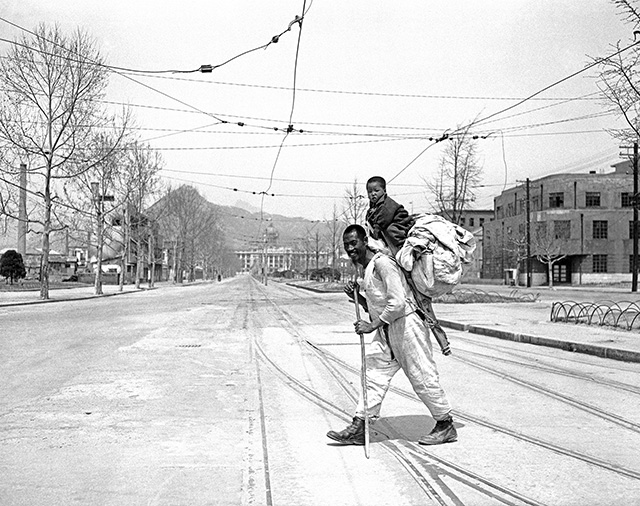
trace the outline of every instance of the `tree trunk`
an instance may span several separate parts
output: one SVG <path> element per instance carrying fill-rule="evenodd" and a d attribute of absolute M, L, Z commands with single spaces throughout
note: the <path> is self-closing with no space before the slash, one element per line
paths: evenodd
<path fill-rule="evenodd" d="M 47 164 L 44 193 L 44 220 L 42 244 L 42 253 L 40 275 L 40 297 L 43 301 L 49 299 L 49 257 L 50 243 L 51 221 L 51 205 L 52 207 L 50 186 L 51 174 L 51 159 L 49 155 L 47 158 Z"/>
<path fill-rule="evenodd" d="M 127 217 L 127 212 L 125 208 L 123 211 L 123 226 L 124 230 L 123 237 L 123 246 L 121 262 L 121 266 L 120 285 L 119 289 L 122 293 L 127 269 L 127 265 L 129 242 L 129 231 Z"/>
<path fill-rule="evenodd" d="M 142 242 L 140 238 L 138 240 L 138 248 L 136 254 L 136 276 L 135 285 L 136 289 L 140 289 L 142 274 L 143 276 L 143 267 L 142 262 L 143 258 L 141 252 L 141 244 Z"/>
<path fill-rule="evenodd" d="M 552 289 L 553 287 L 553 262 L 549 262 L 548 265 L 548 285 L 549 289 Z"/>
<path fill-rule="evenodd" d="M 95 295 L 103 295 L 102 284 L 102 265 L 103 241 L 103 236 L 102 217 L 100 211 L 98 211 L 97 216 L 97 230 L 96 239 L 97 243 L 96 252 L 96 270 L 94 282 L 94 291 Z M 101 206 L 101 202 L 98 202 L 97 206 Z"/>
<path fill-rule="evenodd" d="M 174 242 L 173 254 L 172 263 L 172 281 L 174 284 L 177 283 L 178 278 L 177 277 L 177 238 Z"/>
<path fill-rule="evenodd" d="M 153 241 L 153 236 L 150 232 L 148 240 L 149 249 L 148 253 L 149 275 L 149 288 L 153 288 L 155 281 L 155 251 Z"/>

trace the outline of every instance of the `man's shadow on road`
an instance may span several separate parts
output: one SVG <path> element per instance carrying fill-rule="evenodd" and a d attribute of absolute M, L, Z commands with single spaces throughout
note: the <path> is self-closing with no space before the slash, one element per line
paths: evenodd
<path fill-rule="evenodd" d="M 376 432 L 375 438 L 371 436 L 371 441 L 380 442 L 387 440 L 404 440 L 412 442 L 416 442 L 431 431 L 436 423 L 434 419 L 427 415 L 406 415 L 402 416 L 382 417 L 371 427 L 371 433 Z M 458 429 L 465 425 L 456 420 L 453 425 Z"/>
<path fill-rule="evenodd" d="M 418 442 L 419 439 L 429 433 L 435 425 L 435 420 L 431 417 L 427 415 L 403 415 L 405 416 L 382 417 L 377 420 L 370 428 L 370 443 L 377 443 L 389 440 L 402 440 L 412 442 Z M 458 429 L 466 425 L 456 420 L 453 425 Z M 343 446 L 343 443 L 333 442 L 328 442 L 328 446 Z"/>

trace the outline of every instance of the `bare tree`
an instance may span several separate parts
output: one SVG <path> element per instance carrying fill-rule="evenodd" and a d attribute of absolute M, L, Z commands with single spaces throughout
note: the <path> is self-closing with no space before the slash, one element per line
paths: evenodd
<path fill-rule="evenodd" d="M 345 225 L 356 224 L 363 224 L 365 220 L 366 214 L 368 207 L 368 203 L 366 195 L 361 194 L 358 188 L 358 183 L 357 178 L 354 178 L 353 185 L 345 190 L 343 209 L 343 213 L 342 214 Z"/>
<path fill-rule="evenodd" d="M 619 41 L 611 46 L 614 56 L 602 58 L 598 57 L 593 59 L 599 70 L 597 77 L 598 85 L 606 105 L 614 107 L 624 119 L 629 128 L 609 130 L 615 138 L 625 141 L 635 142 L 640 136 L 640 86 L 639 81 L 640 47 L 636 45 L 623 51 L 628 44 Z M 640 26 L 640 6 L 637 1 L 629 0 L 611 0 L 618 10 L 624 23 L 631 25 L 635 33 Z"/>
<path fill-rule="evenodd" d="M 56 221 L 55 208 L 63 203 L 58 196 L 56 182 L 76 176 L 93 162 L 83 158 L 82 148 L 90 142 L 95 127 L 103 121 L 99 103 L 107 84 L 107 72 L 94 42 L 83 32 L 79 31 L 70 36 L 64 35 L 57 26 L 51 27 L 40 25 L 32 35 L 23 37 L 12 45 L 6 56 L 0 59 L 0 87 L 4 92 L 0 97 L 0 141 L 13 151 L 15 156 L 29 158 L 32 162 L 29 166 L 30 178 L 37 188 L 36 193 L 41 200 L 42 210 L 38 219 L 30 216 L 30 222 L 39 224 L 42 237 L 42 257 L 40 298 L 49 298 L 49 257 L 51 232 L 65 227 Z"/>
<path fill-rule="evenodd" d="M 217 209 L 210 205 L 207 209 L 203 210 L 203 214 L 200 228 L 196 231 L 193 244 L 193 257 L 202 268 L 205 279 L 210 279 L 214 277 L 222 271 L 222 266 L 226 251 L 224 230 Z"/>
<path fill-rule="evenodd" d="M 340 249 L 342 245 L 341 236 L 341 222 L 340 222 L 336 206 L 334 203 L 333 209 L 332 218 L 326 221 L 328 242 L 328 246 L 331 254 L 331 266 L 333 269 L 337 269 L 338 261 L 340 254 Z"/>
<path fill-rule="evenodd" d="M 548 277 L 548 287 L 553 289 L 553 265 L 566 257 L 568 255 L 561 253 L 566 242 L 553 236 L 547 228 L 546 222 L 538 222 L 535 233 L 532 238 L 532 250 L 539 261 L 547 265 Z"/>
<path fill-rule="evenodd" d="M 514 269 L 516 270 L 515 281 L 516 286 L 518 286 L 519 282 L 520 264 L 528 258 L 527 253 L 527 240 L 525 235 L 520 235 L 508 234 L 504 250 L 510 255 L 508 257 L 512 263 Z"/>
<path fill-rule="evenodd" d="M 163 162 L 158 152 L 154 151 L 147 145 L 134 142 L 128 148 L 128 161 L 123 190 L 126 194 L 126 220 L 128 243 L 132 243 L 135 247 L 134 251 L 136 260 L 135 277 L 135 287 L 139 288 L 143 275 L 144 261 L 148 256 L 149 240 L 152 229 L 150 225 L 149 218 L 145 213 L 153 198 L 157 196 L 160 189 L 160 180 L 158 174 L 162 167 Z M 149 266 L 150 270 L 155 266 Z"/>
<path fill-rule="evenodd" d="M 444 146 L 438 170 L 431 179 L 425 179 L 426 186 L 432 196 L 434 210 L 453 223 L 460 224 L 460 219 L 463 213 L 475 199 L 475 190 L 482 178 L 482 169 L 479 159 L 477 143 L 470 131 L 471 124 L 458 128 L 455 134 L 450 135 L 444 142 Z"/>
<path fill-rule="evenodd" d="M 94 244 L 87 244 L 88 249 L 95 249 L 95 258 L 94 287 L 96 296 L 102 294 L 102 266 L 106 243 L 110 244 L 111 256 L 114 256 L 117 246 L 123 247 L 123 238 L 113 227 L 114 222 L 122 222 L 116 216 L 129 197 L 131 188 L 123 186 L 123 172 L 125 168 L 125 152 L 116 148 L 122 144 L 127 130 L 127 115 L 125 120 L 118 126 L 106 133 L 102 132 L 94 136 L 91 146 L 86 151 L 92 150 L 91 158 L 99 160 L 87 170 L 79 173 L 78 177 L 66 181 L 64 187 L 66 200 L 82 213 L 92 216 L 90 221 L 95 221 L 95 226 L 85 220 L 84 230 L 93 231 L 88 237 L 95 236 Z"/>
<path fill-rule="evenodd" d="M 178 283 L 183 282 L 183 272 L 187 271 L 188 278 L 193 279 L 197 262 L 202 260 L 208 250 L 209 254 L 214 245 L 220 247 L 222 240 L 222 233 L 217 214 L 210 203 L 203 198 L 196 189 L 190 186 L 184 185 L 175 190 L 170 190 L 152 207 L 151 212 L 158 213 L 161 208 L 163 213 L 158 219 L 163 235 L 171 246 L 172 276 L 173 282 Z"/>

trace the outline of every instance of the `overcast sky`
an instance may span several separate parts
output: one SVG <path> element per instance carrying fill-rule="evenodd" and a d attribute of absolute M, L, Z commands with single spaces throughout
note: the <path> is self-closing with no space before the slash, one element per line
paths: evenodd
<path fill-rule="evenodd" d="M 388 193 L 414 212 L 431 210 L 424 191 L 424 178 L 431 178 L 438 167 L 442 144 L 435 144 L 413 161 L 431 143 L 428 138 L 500 110 L 583 68 L 593 56 L 606 56 L 617 41 L 630 42 L 632 34 L 607 0 L 520 0 L 412 1 L 388 2 L 307 0 L 298 53 L 295 102 L 293 88 L 299 27 L 296 23 L 274 45 L 246 54 L 208 74 L 111 74 L 107 101 L 131 104 L 142 139 L 161 152 L 166 166 L 161 175 L 171 184 L 193 183 L 211 202 L 229 206 L 241 200 L 263 211 L 318 220 L 330 218 L 334 204 L 342 211 L 346 187 L 357 178 L 363 193 L 365 179 L 376 174 L 391 180 Z M 57 23 L 66 31 L 81 27 L 94 37 L 109 65 L 140 70 L 195 70 L 203 64 L 216 65 L 270 41 L 302 13 L 303 0 L 204 1 L 136 0 L 91 1 L 0 0 L 0 17 L 32 30 L 40 22 Z M 618 159 L 618 144 L 603 129 L 622 125 L 594 95 L 597 89 L 593 71 L 588 71 L 559 85 L 528 102 L 478 126 L 477 133 L 490 136 L 478 145 L 484 172 L 483 187 L 478 189 L 477 207 L 487 209 L 504 186 L 558 172 L 606 171 Z M 13 39 L 21 31 L 0 21 L 0 36 Z M 293 131 L 278 154 L 292 110 Z M 0 43 L 0 55 L 9 45 Z"/>

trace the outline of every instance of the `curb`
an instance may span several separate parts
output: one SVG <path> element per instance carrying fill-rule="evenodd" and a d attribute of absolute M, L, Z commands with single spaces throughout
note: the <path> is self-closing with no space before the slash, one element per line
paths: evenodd
<path fill-rule="evenodd" d="M 154 290 L 157 288 L 143 288 L 136 290 L 131 290 L 98 295 L 91 295 L 69 298 L 38 300 L 19 302 L 0 303 L 0 307 L 10 307 L 39 304 L 45 304 L 63 302 L 78 301 L 110 297 L 127 294 L 138 293 L 144 291 Z"/>
<path fill-rule="evenodd" d="M 317 293 L 340 293 L 340 291 L 332 290 L 326 290 L 313 287 L 309 286 L 298 285 L 294 283 L 284 283 L 288 286 L 305 290 L 311 291 Z"/>
<path fill-rule="evenodd" d="M 439 323 L 445 327 L 460 331 L 472 333 L 505 340 L 555 348 L 570 352 L 581 353 L 619 361 L 640 363 L 640 352 L 589 344 L 558 340 L 551 338 L 519 333 L 487 327 L 470 324 L 465 324 L 448 320 L 438 319 Z M 286 283 L 286 285 L 318 293 L 333 293 L 328 291 L 306 286 L 298 285 L 291 283 Z"/>
<path fill-rule="evenodd" d="M 557 340 L 552 338 L 536 336 L 474 325 L 439 319 L 440 325 L 456 330 L 463 331 L 495 338 L 536 345 L 557 348 L 566 351 L 586 354 L 615 360 L 640 363 L 640 352 L 629 350 L 625 350 L 596 345 Z"/>

